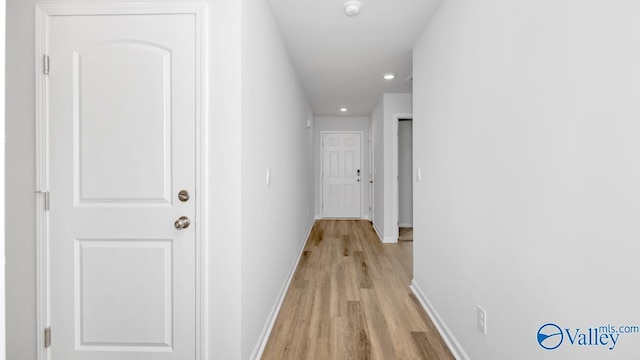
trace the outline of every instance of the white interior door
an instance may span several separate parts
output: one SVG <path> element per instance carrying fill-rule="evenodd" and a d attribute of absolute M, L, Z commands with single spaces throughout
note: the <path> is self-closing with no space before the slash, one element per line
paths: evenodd
<path fill-rule="evenodd" d="M 196 23 L 193 14 L 54 16 L 49 19 L 48 36 L 50 56 L 49 91 L 49 185 L 51 197 L 49 215 L 50 263 L 50 320 L 53 333 L 50 358 L 57 360 L 89 360 L 196 359 L 196 215 L 195 210 L 196 140 Z M 175 221 L 183 216 L 191 220 L 189 228 L 177 229 Z M 179 199 L 181 189 L 191 194 L 189 200 Z"/>
<path fill-rule="evenodd" d="M 361 165 L 361 147 L 362 133 L 323 133 L 322 137 L 323 195 L 323 218 L 361 218 L 361 192 L 363 175 Z"/>

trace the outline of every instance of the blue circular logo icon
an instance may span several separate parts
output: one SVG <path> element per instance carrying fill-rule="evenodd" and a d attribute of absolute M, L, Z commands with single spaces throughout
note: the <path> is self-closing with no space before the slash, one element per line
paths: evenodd
<path fill-rule="evenodd" d="M 547 350 L 553 350 L 557 348 L 562 344 L 563 340 L 563 334 L 561 329 L 558 325 L 551 323 L 547 323 L 539 328 L 537 335 L 537 341 L 541 347 Z"/>

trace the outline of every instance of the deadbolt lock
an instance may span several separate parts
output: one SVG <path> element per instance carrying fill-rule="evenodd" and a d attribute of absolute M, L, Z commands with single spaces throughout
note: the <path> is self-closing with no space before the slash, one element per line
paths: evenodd
<path fill-rule="evenodd" d="M 185 202 L 189 200 L 190 198 L 190 196 L 187 190 L 181 190 L 178 194 L 178 198 L 181 202 Z"/>

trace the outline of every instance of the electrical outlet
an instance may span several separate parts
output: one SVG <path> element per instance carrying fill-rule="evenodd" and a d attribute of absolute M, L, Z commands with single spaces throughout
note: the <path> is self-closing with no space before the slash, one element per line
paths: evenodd
<path fill-rule="evenodd" d="M 487 333 L 487 315 L 485 310 L 479 305 L 477 305 L 477 326 L 480 332 L 481 331 L 485 336 Z"/>

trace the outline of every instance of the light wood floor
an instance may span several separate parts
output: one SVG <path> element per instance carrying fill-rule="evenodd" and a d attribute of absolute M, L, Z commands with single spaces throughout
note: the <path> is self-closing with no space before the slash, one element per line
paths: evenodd
<path fill-rule="evenodd" d="M 307 360 L 342 359 L 454 359 L 429 318 L 408 287 L 412 278 L 412 243 L 381 244 L 368 221 L 332 221 L 324 220 L 315 224 L 261 359 L 303 359 Z"/>

